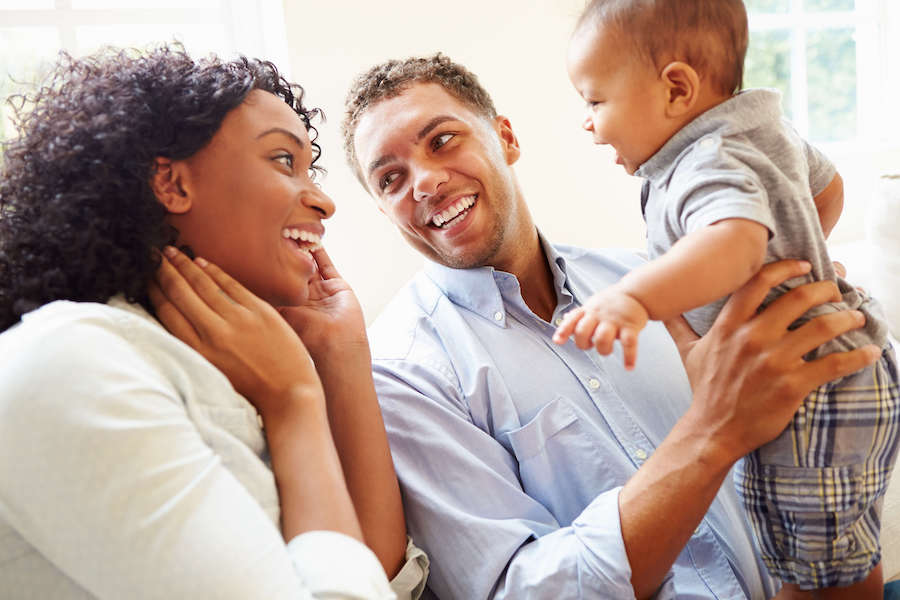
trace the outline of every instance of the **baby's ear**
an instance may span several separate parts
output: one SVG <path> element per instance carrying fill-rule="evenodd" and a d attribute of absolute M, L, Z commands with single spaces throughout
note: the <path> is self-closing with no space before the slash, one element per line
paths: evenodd
<path fill-rule="evenodd" d="M 667 102 L 666 112 L 668 116 L 679 117 L 689 112 L 697 102 L 700 91 L 700 78 L 695 69 L 688 64 L 680 61 L 674 61 L 665 66 L 660 76 L 666 88 L 667 94 L 666 98 Z"/>
<path fill-rule="evenodd" d="M 182 186 L 183 164 L 163 157 L 157 157 L 154 161 L 153 172 L 150 179 L 150 186 L 157 199 L 166 209 L 170 214 L 183 214 L 191 209 L 191 199 Z"/>

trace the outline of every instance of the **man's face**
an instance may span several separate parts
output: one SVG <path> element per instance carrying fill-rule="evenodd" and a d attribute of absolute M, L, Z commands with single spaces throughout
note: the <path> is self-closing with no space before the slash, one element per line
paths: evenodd
<path fill-rule="evenodd" d="M 587 112 L 582 127 L 591 133 L 595 144 L 611 145 L 616 152 L 616 163 L 623 165 L 628 174 L 632 174 L 664 144 L 677 128 L 665 118 L 666 90 L 655 69 L 631 50 L 631 45 L 607 25 L 597 30 L 584 30 L 575 34 L 569 45 L 567 64 L 570 80 L 587 104 Z"/>
<path fill-rule="evenodd" d="M 413 84 L 399 96 L 378 102 L 362 115 L 355 132 L 355 150 L 361 173 L 380 210 L 396 225 L 406 240 L 417 250 L 431 260 L 455 268 L 468 268 L 490 264 L 501 269 L 512 258 L 518 234 L 531 223 L 510 166 L 519 157 L 518 144 L 505 117 L 498 117 L 492 121 L 478 115 L 436 83 Z"/>

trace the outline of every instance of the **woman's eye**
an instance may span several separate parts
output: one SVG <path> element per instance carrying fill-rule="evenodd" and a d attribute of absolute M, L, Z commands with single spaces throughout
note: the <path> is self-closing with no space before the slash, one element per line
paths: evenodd
<path fill-rule="evenodd" d="M 448 132 L 435 136 L 432 140 L 432 149 L 437 150 L 452 139 L 456 134 Z"/>
<path fill-rule="evenodd" d="M 279 162 L 285 166 L 290 170 L 293 171 L 294 163 L 294 158 L 292 154 L 288 153 L 284 153 L 278 155 L 273 158 L 276 162 Z"/>
<path fill-rule="evenodd" d="M 379 188 L 382 192 L 395 181 L 396 181 L 400 174 L 396 172 L 389 172 L 381 177 L 379 180 Z"/>

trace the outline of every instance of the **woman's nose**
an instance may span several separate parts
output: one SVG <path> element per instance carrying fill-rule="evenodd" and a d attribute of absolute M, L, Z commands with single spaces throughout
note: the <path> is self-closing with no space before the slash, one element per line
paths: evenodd
<path fill-rule="evenodd" d="M 331 218 L 335 211 L 335 205 L 331 198 L 317 187 L 303 193 L 302 197 L 302 202 L 306 207 L 311 208 L 320 214 L 323 219 Z"/>

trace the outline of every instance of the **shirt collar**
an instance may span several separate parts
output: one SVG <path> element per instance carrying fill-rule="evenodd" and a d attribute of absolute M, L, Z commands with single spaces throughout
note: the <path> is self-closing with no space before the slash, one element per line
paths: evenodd
<path fill-rule="evenodd" d="M 521 294 L 518 280 L 514 275 L 488 266 L 466 269 L 455 269 L 426 259 L 425 273 L 453 303 L 469 310 L 501 326 L 505 326 L 506 312 L 504 297 L 509 301 L 518 298 L 521 302 Z M 566 261 L 538 230 L 539 240 L 547 257 L 552 274 L 557 297 L 560 301 L 572 297 L 567 288 Z"/>
<path fill-rule="evenodd" d="M 679 162 L 697 140 L 712 133 L 723 135 L 735 135 L 757 128 L 762 124 L 782 117 L 781 102 L 781 92 L 773 89 L 754 89 L 741 92 L 699 115 L 672 136 L 658 151 L 639 167 L 635 175 L 649 180 L 657 187 L 662 187 L 667 184 Z"/>

